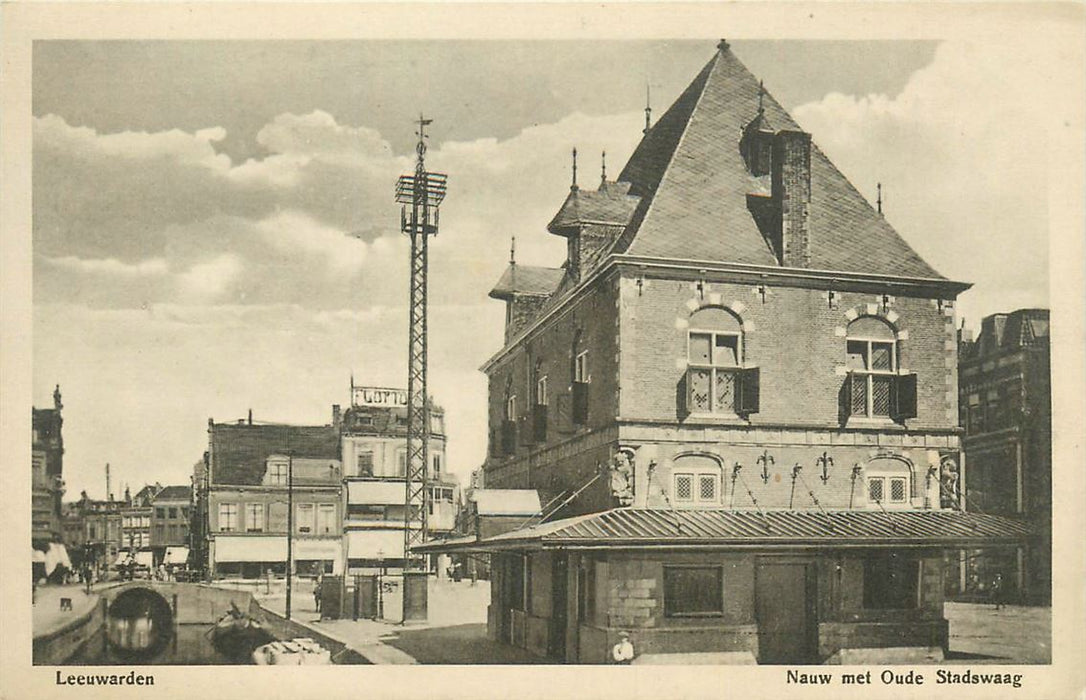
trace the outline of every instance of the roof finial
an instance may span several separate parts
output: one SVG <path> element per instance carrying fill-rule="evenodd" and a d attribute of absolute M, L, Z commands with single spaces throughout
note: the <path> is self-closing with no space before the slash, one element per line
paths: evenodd
<path fill-rule="evenodd" d="M 515 266 L 516 262 L 515 261 L 515 235 L 511 237 L 510 258 L 509 262 L 511 266 Z"/>
<path fill-rule="evenodd" d="M 607 180 L 606 173 L 606 151 L 601 151 L 601 183 L 605 184 Z"/>
<path fill-rule="evenodd" d="M 578 188 L 577 181 L 577 150 L 575 146 L 572 150 L 572 177 L 571 190 L 575 192 Z"/>
<path fill-rule="evenodd" d="M 645 118 L 645 126 L 642 133 L 646 135 L 650 128 L 651 124 L 651 90 L 649 82 L 646 80 L 646 97 Z"/>
<path fill-rule="evenodd" d="M 764 115 L 764 105 L 763 100 L 765 93 L 764 84 L 764 80 L 759 80 L 759 94 L 758 111 L 759 115 Z"/>
<path fill-rule="evenodd" d="M 877 210 L 879 214 L 882 214 L 882 186 L 880 181 L 877 185 Z"/>
<path fill-rule="evenodd" d="M 718 50 L 722 51 L 730 48 L 730 44 L 723 38 L 721 38 L 717 46 Z"/>

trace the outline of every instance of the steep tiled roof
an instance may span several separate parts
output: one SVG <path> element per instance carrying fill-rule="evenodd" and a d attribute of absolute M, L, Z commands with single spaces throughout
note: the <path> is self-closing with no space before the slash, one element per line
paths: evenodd
<path fill-rule="evenodd" d="M 186 501 L 191 500 L 191 487 L 183 485 L 174 485 L 162 488 L 154 497 L 154 501 Z"/>
<path fill-rule="evenodd" d="M 297 460 L 330 460 L 338 462 L 340 458 L 339 433 L 333 426 L 310 426 L 215 424 L 211 431 L 211 476 L 213 485 L 258 485 L 262 483 L 266 468 L 266 461 L 269 456 L 293 454 Z"/>
<path fill-rule="evenodd" d="M 548 225 L 548 230 L 553 233 L 567 236 L 568 230 L 587 224 L 605 224 L 626 226 L 630 221 L 640 201 L 640 197 L 629 194 L 631 184 L 627 182 L 613 182 L 603 181 L 595 192 L 578 188 L 571 191 L 560 210 Z"/>
<path fill-rule="evenodd" d="M 759 83 L 725 45 L 640 142 L 618 180 L 631 183 L 631 194 L 643 197 L 637 212 L 615 251 L 638 255 L 777 266 L 778 260 L 757 227 L 746 204 L 747 193 L 764 191 L 765 185 L 749 174 L 738 146 L 742 130 L 758 115 Z M 943 279 L 937 272 L 921 259 L 815 145 L 811 150 L 810 259 L 811 269 Z M 801 130 L 794 120 L 768 93 L 764 98 L 765 118 L 779 130 Z"/>
<path fill-rule="evenodd" d="M 816 511 L 770 510 L 762 512 L 751 510 L 671 510 L 620 508 L 537 525 L 504 533 L 476 542 L 467 537 L 443 544 L 451 548 L 494 547 L 527 544 L 556 547 L 705 545 L 709 546 L 758 544 L 784 547 L 801 545 L 850 546 L 924 545 L 930 546 L 1007 543 L 1021 541 L 1030 534 L 1029 527 L 1020 521 L 999 516 L 948 511 Z"/>
<path fill-rule="evenodd" d="M 516 264 L 510 264 L 500 279 L 488 296 L 498 299 L 507 299 L 514 295 L 549 296 L 554 292 L 562 280 L 564 270 L 559 268 L 535 267 Z"/>

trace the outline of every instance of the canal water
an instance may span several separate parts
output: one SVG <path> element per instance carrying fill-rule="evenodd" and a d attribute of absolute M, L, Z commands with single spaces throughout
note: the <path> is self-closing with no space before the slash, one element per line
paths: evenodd
<path fill-rule="evenodd" d="M 213 633 L 216 626 L 214 622 L 175 625 L 171 607 L 161 595 L 144 588 L 133 588 L 120 593 L 110 605 L 101 629 L 89 639 L 75 655 L 67 661 L 67 665 L 232 665 L 253 664 L 252 655 L 255 648 L 275 640 L 274 636 L 259 626 L 243 625 L 232 628 L 228 626 L 217 639 Z M 337 663 L 367 663 L 364 658 L 352 651 L 338 655 Z M 235 608 L 239 621 L 247 619 Z"/>
<path fill-rule="evenodd" d="M 251 656 L 244 653 L 244 649 L 233 650 L 216 648 L 208 634 L 209 624 L 183 624 L 176 627 L 176 635 L 169 633 L 169 638 L 158 648 L 151 648 L 144 652 L 124 650 L 107 640 L 105 628 L 101 630 L 89 640 L 77 654 L 68 661 L 66 665 L 112 665 L 116 664 L 149 665 L 229 665 L 252 664 Z M 273 638 L 268 634 L 267 642 Z"/>

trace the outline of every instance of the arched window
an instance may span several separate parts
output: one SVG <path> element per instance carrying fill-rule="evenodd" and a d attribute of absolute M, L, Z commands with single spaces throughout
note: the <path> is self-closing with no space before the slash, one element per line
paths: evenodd
<path fill-rule="evenodd" d="M 869 507 L 902 508 L 911 506 L 912 486 L 912 471 L 907 462 L 897 459 L 877 458 L 869 462 L 865 469 L 866 496 Z"/>
<path fill-rule="evenodd" d="M 873 417 L 891 417 L 893 385 L 898 366 L 896 337 L 894 331 L 886 322 L 874 317 L 860 317 L 850 323 L 847 330 L 846 365 L 850 375 L 850 391 L 849 406 L 851 416 Z"/>
<path fill-rule="evenodd" d="M 730 312 L 722 308 L 708 307 L 695 312 L 689 319 L 688 334 L 688 410 L 692 412 L 733 414 L 737 412 L 737 379 L 743 358 L 743 335 L 740 321 Z"/>
<path fill-rule="evenodd" d="M 718 461 L 705 455 L 689 455 L 676 458 L 672 470 L 672 501 L 676 507 L 700 507 L 716 506 L 721 503 L 723 494 L 721 479 L 721 468 Z"/>

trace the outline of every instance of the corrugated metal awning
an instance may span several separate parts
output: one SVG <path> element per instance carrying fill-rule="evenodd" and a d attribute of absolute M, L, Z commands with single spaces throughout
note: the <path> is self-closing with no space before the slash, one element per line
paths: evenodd
<path fill-rule="evenodd" d="M 979 546 L 1021 543 L 1030 533 L 1028 526 L 1014 519 L 991 515 L 939 510 L 909 511 L 831 511 L 677 510 L 621 508 L 543 524 L 504 533 L 480 540 L 469 537 L 420 545 L 414 549 L 419 552 L 545 548 L 586 548 L 731 547 L 738 548 L 761 547 L 786 548 L 804 547 L 955 546 Z"/>

